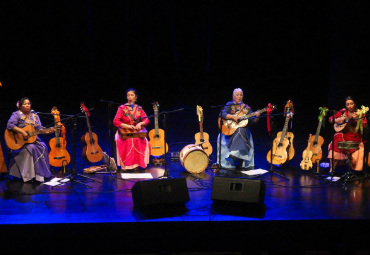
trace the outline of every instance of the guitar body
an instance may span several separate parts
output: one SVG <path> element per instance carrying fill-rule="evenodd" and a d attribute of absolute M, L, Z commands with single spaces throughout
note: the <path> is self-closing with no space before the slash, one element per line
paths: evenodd
<path fill-rule="evenodd" d="M 313 153 L 312 158 L 312 162 L 320 161 L 322 158 L 322 146 L 324 142 L 324 141 L 323 137 L 319 136 L 318 137 L 317 144 L 314 145 L 314 143 L 316 136 L 311 136 L 311 138 L 309 140 L 310 145 L 310 149 L 312 152 Z"/>
<path fill-rule="evenodd" d="M 228 136 L 234 134 L 237 128 L 238 129 L 240 127 L 244 127 L 248 125 L 249 120 L 247 119 L 239 121 L 241 122 L 236 122 L 233 120 L 229 120 L 222 120 L 222 132 L 223 134 Z M 246 114 L 242 111 L 240 111 L 234 115 L 242 117 L 241 116 L 245 115 Z M 221 117 L 220 119 L 219 117 L 218 122 L 220 124 Z"/>
<path fill-rule="evenodd" d="M 7 169 L 4 157 L 3 151 L 0 143 L 0 173 L 7 173 Z"/>
<path fill-rule="evenodd" d="M 85 161 L 92 163 L 98 162 L 103 159 L 103 155 L 102 150 L 98 143 L 98 136 L 93 132 L 91 132 L 91 140 L 89 132 L 85 132 L 87 133 L 81 137 L 81 140 L 84 146 L 83 148 L 82 157 L 83 157 Z"/>
<path fill-rule="evenodd" d="M 294 147 L 292 145 L 294 136 L 292 132 L 287 132 L 287 133 L 286 137 L 281 141 L 284 141 L 280 144 L 279 145 L 282 133 L 281 131 L 277 133 L 277 137 L 274 139 L 272 151 L 273 151 L 272 160 L 272 164 L 276 165 L 280 165 L 285 163 L 287 160 L 291 160 L 294 157 L 295 153 Z M 267 155 L 267 159 L 270 164 L 271 162 L 271 150 L 270 150 Z"/>
<path fill-rule="evenodd" d="M 335 132 L 340 133 L 346 133 L 348 130 L 350 126 L 350 123 L 348 122 L 346 123 L 336 123 L 334 124 L 334 128 Z M 348 121 L 347 119 L 346 121 Z"/>
<path fill-rule="evenodd" d="M 23 145 L 27 144 L 28 143 L 33 143 L 37 140 L 37 136 L 36 135 L 32 136 L 25 140 L 22 134 L 20 133 L 14 132 L 7 129 L 6 128 L 4 136 L 5 142 L 8 148 L 12 150 L 17 150 L 23 147 Z M 28 125 L 22 128 L 25 131 L 30 134 L 31 134 L 36 131 L 35 130 L 32 126 Z"/>
<path fill-rule="evenodd" d="M 208 133 L 204 132 L 203 133 L 203 140 L 201 137 L 201 133 L 199 132 L 195 134 L 195 144 L 201 144 L 201 146 L 208 156 L 212 153 L 213 149 L 210 143 L 209 142 L 209 137 Z"/>
<path fill-rule="evenodd" d="M 301 169 L 306 170 L 307 170 L 311 169 L 313 165 L 312 162 L 311 157 L 312 159 L 313 152 L 311 150 L 305 149 L 303 153 L 302 154 L 303 159 L 300 164 Z"/>
<path fill-rule="evenodd" d="M 50 147 L 51 149 L 49 153 L 49 162 L 51 166 L 57 167 L 61 167 L 65 166 L 69 164 L 71 159 L 70 155 L 66 149 L 66 142 L 64 138 L 60 137 L 59 138 L 59 143 L 60 141 L 59 147 L 56 140 L 56 138 L 52 138 L 49 142 Z"/>
<path fill-rule="evenodd" d="M 151 155 L 154 156 L 160 156 L 165 154 L 165 149 L 167 153 L 168 151 L 168 146 L 167 142 L 165 145 L 164 137 L 165 133 L 163 129 L 157 129 L 157 131 L 158 135 L 155 134 L 156 129 L 153 129 L 149 131 L 148 135 L 149 137 L 149 141 L 151 149 Z"/>

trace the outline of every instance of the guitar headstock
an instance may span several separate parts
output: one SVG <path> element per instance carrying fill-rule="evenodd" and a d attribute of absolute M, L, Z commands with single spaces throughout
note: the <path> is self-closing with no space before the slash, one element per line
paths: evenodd
<path fill-rule="evenodd" d="M 203 110 L 201 106 L 197 105 L 197 107 L 196 108 L 199 122 L 203 121 Z"/>
<path fill-rule="evenodd" d="M 60 113 L 57 108 L 56 106 L 53 106 L 51 111 L 51 115 L 52 113 L 54 117 L 56 123 L 60 122 L 60 115 L 59 115 Z"/>
<path fill-rule="evenodd" d="M 154 112 L 158 112 L 159 110 L 159 103 L 157 101 L 153 101 L 153 104 L 152 102 Z"/>
<path fill-rule="evenodd" d="M 294 109 L 293 102 L 290 100 L 288 100 L 286 105 L 284 109 L 284 115 L 287 115 L 285 116 L 290 118 L 293 117 L 294 113 Z"/>
<path fill-rule="evenodd" d="M 81 102 L 80 104 L 80 108 L 82 112 L 84 112 L 86 116 L 90 116 L 89 110 L 88 109 L 84 104 L 84 102 Z"/>

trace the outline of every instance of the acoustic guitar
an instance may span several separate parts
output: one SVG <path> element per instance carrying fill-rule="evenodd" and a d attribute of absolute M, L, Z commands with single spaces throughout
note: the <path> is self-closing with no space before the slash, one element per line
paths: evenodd
<path fill-rule="evenodd" d="M 322 158 L 322 148 L 321 148 L 324 142 L 324 141 L 323 137 L 319 135 L 320 133 L 321 128 L 323 119 L 325 118 L 325 114 L 328 109 L 327 108 L 323 108 L 323 111 L 320 113 L 318 126 L 316 132 L 315 136 L 311 136 L 310 134 L 309 142 L 310 146 L 310 150 L 312 151 L 312 162 L 318 163 Z"/>
<path fill-rule="evenodd" d="M 98 162 L 103 159 L 103 155 L 102 150 L 98 143 L 98 136 L 93 132 L 92 132 L 90 123 L 89 118 L 90 114 L 88 109 L 86 107 L 83 102 L 79 105 L 81 105 L 81 111 L 85 113 L 87 123 L 88 131 L 81 138 L 81 140 L 84 146 L 83 148 L 82 155 L 85 161 L 92 163 Z"/>
<path fill-rule="evenodd" d="M 306 170 L 307 170 L 311 169 L 313 165 L 312 162 L 312 157 L 313 153 L 310 148 L 310 139 L 312 135 L 310 135 L 308 142 L 307 148 L 303 151 L 302 155 L 303 159 L 300 164 L 301 169 Z"/>
<path fill-rule="evenodd" d="M 49 142 L 50 147 L 51 149 L 49 153 L 49 162 L 51 166 L 58 167 L 63 167 L 69 164 L 71 159 L 70 155 L 66 149 L 67 142 L 66 141 L 65 137 L 66 131 L 64 126 L 60 121 L 60 113 L 55 105 L 52 109 L 51 113 L 52 113 L 54 117 L 55 129 L 55 138 L 52 138 Z M 62 135 L 60 137 L 60 130 Z"/>
<path fill-rule="evenodd" d="M 195 136 L 195 144 L 197 145 L 201 145 L 201 146 L 208 156 L 212 153 L 213 149 L 210 143 L 209 142 L 209 135 L 205 132 L 203 130 L 203 120 L 204 116 L 203 114 L 203 110 L 201 106 L 197 105 L 197 112 L 200 128 L 200 132 L 196 133 Z"/>
<path fill-rule="evenodd" d="M 238 128 L 247 126 L 248 124 L 249 119 L 255 116 L 257 112 L 258 112 L 262 113 L 267 111 L 268 107 L 263 108 L 252 113 L 247 114 L 242 110 L 237 112 L 235 115 L 240 117 L 238 123 L 233 120 L 227 119 L 228 120 L 224 119 L 222 121 L 222 133 L 225 135 L 230 136 L 228 135 L 233 135 Z M 272 105 L 271 109 L 274 110 L 276 109 L 276 105 Z M 219 129 L 220 127 L 220 120 L 221 118 L 218 119 Z"/>
<path fill-rule="evenodd" d="M 33 126 L 29 125 L 24 126 L 26 127 L 20 128 L 22 129 L 26 132 L 28 133 L 29 137 L 25 140 L 22 134 L 11 130 L 6 129 L 5 132 L 4 136 L 5 142 L 8 148 L 12 150 L 17 150 L 23 147 L 23 145 L 30 143 L 34 143 L 37 139 L 37 135 L 42 134 L 48 133 L 50 130 L 50 128 L 45 129 L 41 130 L 35 130 Z"/>
<path fill-rule="evenodd" d="M 158 116 L 159 106 L 158 102 L 153 102 L 154 115 L 155 119 L 155 129 L 150 130 L 148 134 L 149 138 L 149 142 L 151 147 L 151 155 L 154 156 L 160 156 L 165 154 L 165 150 L 168 151 L 168 146 L 167 142 L 165 145 L 165 141 L 164 139 L 165 133 L 163 129 L 159 129 L 158 120 Z"/>
<path fill-rule="evenodd" d="M 342 117 L 345 117 L 344 121 L 341 123 L 335 123 L 334 126 L 335 132 L 337 132 L 346 133 L 348 130 L 352 121 L 352 116 L 347 118 L 344 112 L 343 113 Z M 359 108 L 356 112 L 356 113 L 358 116 L 360 115 L 362 110 L 360 109 Z M 365 108 L 364 109 L 366 113 L 369 109 L 369 107 L 367 107 Z"/>
<path fill-rule="evenodd" d="M 271 157 L 272 159 L 272 164 L 279 165 L 284 164 L 287 160 L 291 160 L 294 156 L 295 155 L 295 151 L 293 145 L 294 134 L 291 132 L 287 132 L 289 120 L 293 117 L 292 107 L 292 103 L 289 101 L 286 107 L 287 110 L 285 115 L 286 115 L 283 131 L 278 132 L 276 137 L 273 142 L 273 144 L 272 153 L 270 149 L 267 155 L 267 159 L 270 164 L 271 162 Z M 288 106 L 288 104 L 291 104 L 291 106 Z"/>

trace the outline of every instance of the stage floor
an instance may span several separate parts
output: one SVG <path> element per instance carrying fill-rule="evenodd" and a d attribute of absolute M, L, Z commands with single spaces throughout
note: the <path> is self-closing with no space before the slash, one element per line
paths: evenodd
<path fill-rule="evenodd" d="M 71 242 L 82 239 L 83 245 L 78 245 L 79 252 L 84 251 L 103 253 L 129 253 L 157 252 L 165 250 L 182 252 L 187 251 L 266 251 L 285 250 L 331 250 L 342 248 L 353 251 L 368 251 L 365 239 L 369 229 L 370 207 L 370 187 L 369 178 L 363 173 L 358 174 L 362 179 L 346 182 L 342 179 L 333 183 L 323 176 L 291 166 L 280 169 L 274 167 L 275 173 L 270 171 L 260 176 L 250 176 L 239 172 L 222 169 L 216 171 L 210 167 L 200 174 L 189 173 L 178 161 L 170 161 L 169 156 L 167 168 L 170 178 L 185 178 L 190 199 L 184 206 L 170 205 L 157 206 L 144 210 L 134 208 L 131 189 L 135 183 L 144 179 L 121 179 L 121 175 L 116 173 L 86 174 L 91 180 L 75 174 L 75 180 L 83 182 L 91 187 L 75 181 L 66 183 L 62 186 L 53 187 L 34 182 L 26 183 L 16 180 L 2 179 L 0 183 L 0 225 L 7 240 L 7 245 L 18 244 L 12 235 L 33 240 L 39 235 L 49 240 L 51 250 L 58 237 Z M 221 205 L 215 205 L 211 199 L 212 184 L 214 176 L 243 178 L 262 181 L 266 186 L 263 206 L 257 206 L 246 203 Z M 163 175 L 165 165 L 151 165 L 144 171 L 152 175 L 154 179 Z M 96 242 L 114 240 L 125 240 L 126 245 L 112 244 L 100 248 L 95 247 Z M 138 240 L 151 240 L 149 244 Z M 200 244 L 207 239 L 207 245 Z M 302 240 L 298 246 L 296 239 Z M 141 170 L 130 174 L 145 172 Z M 32 232 L 35 237 L 29 237 Z"/>

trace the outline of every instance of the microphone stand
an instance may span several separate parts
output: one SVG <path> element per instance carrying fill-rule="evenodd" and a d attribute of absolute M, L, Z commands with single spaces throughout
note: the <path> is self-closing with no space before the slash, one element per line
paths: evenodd
<path fill-rule="evenodd" d="M 113 104 L 119 106 L 123 104 L 111 101 L 108 101 L 101 99 L 100 102 L 107 103 L 108 105 L 108 110 L 107 108 L 108 114 L 108 125 L 107 123 L 108 129 L 108 155 L 107 170 L 111 175 L 113 178 L 118 179 L 118 178 L 112 175 L 112 170 L 113 170 L 111 166 L 111 156 L 113 156 L 113 150 L 114 152 L 113 146 L 114 148 L 114 143 L 112 137 L 112 117 L 111 113 L 112 107 Z"/>
<path fill-rule="evenodd" d="M 159 113 L 158 112 L 158 116 L 163 115 L 163 119 L 164 135 L 164 162 L 165 166 L 164 173 L 162 176 L 157 177 L 158 179 L 165 178 L 172 178 L 169 176 L 169 172 L 167 168 L 167 150 L 166 146 L 167 142 L 167 137 L 166 132 L 167 134 L 166 114 L 176 112 L 184 110 L 184 108 L 180 108 L 172 111 L 163 111 Z"/>

